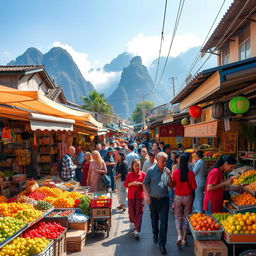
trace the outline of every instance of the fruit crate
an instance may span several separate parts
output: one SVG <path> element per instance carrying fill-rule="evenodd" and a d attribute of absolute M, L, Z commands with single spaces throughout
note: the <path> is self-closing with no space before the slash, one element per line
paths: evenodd
<path fill-rule="evenodd" d="M 28 224 L 26 225 L 21 229 L 17 232 L 11 236 L 9 237 L 5 240 L 0 243 L 0 248 L 4 247 L 4 246 L 17 237 L 28 228 Z"/>
<path fill-rule="evenodd" d="M 189 215 L 187 218 L 189 225 L 190 230 L 193 236 L 194 240 L 204 241 L 205 240 L 221 240 L 222 238 L 222 234 L 224 230 L 220 224 L 220 230 L 208 231 L 198 231 L 194 230 L 194 229 L 191 224 L 189 218 L 189 217 L 193 215 Z M 215 220 L 218 224 L 220 223 Z"/>
<path fill-rule="evenodd" d="M 53 240 L 54 242 L 54 256 L 65 256 L 67 251 L 66 248 L 66 238 L 67 228 L 59 237 Z"/>
<path fill-rule="evenodd" d="M 229 203 L 233 206 L 234 206 L 235 209 L 242 210 L 247 209 L 256 208 L 256 205 L 238 205 L 232 201 Z"/>
<path fill-rule="evenodd" d="M 252 195 L 255 197 L 256 197 L 256 191 L 255 190 L 244 187 L 243 186 L 243 191 Z"/>
<path fill-rule="evenodd" d="M 56 217 L 50 216 L 45 216 L 44 219 L 45 222 L 56 222 L 62 225 L 63 227 L 68 228 L 69 224 L 69 220 L 72 215 L 73 215 L 75 211 L 70 209 L 68 209 L 72 211 L 71 212 L 69 215 L 65 216 Z M 53 213 L 56 212 L 62 212 L 66 210 L 56 210 L 56 208 L 53 212 Z"/>
<path fill-rule="evenodd" d="M 104 199 L 90 199 L 90 208 L 111 208 L 112 206 L 112 198 L 108 198 Z"/>
<path fill-rule="evenodd" d="M 85 230 L 87 233 L 89 230 L 89 222 L 87 221 L 85 222 L 75 222 L 69 223 L 69 229 L 78 230 Z"/>
<path fill-rule="evenodd" d="M 229 244 L 247 244 L 255 244 L 256 242 L 256 234 L 230 234 L 225 231 L 224 230 L 223 236 L 224 240 Z"/>
<path fill-rule="evenodd" d="M 49 244 L 41 253 L 33 255 L 34 256 L 54 256 L 54 243 L 52 240 Z"/>
<path fill-rule="evenodd" d="M 243 214 L 247 212 L 255 212 L 256 214 L 256 208 L 252 208 L 238 209 L 234 207 L 231 203 L 229 203 L 225 205 L 224 208 L 229 212 L 234 215 L 235 214 L 239 213 L 243 213 Z"/>

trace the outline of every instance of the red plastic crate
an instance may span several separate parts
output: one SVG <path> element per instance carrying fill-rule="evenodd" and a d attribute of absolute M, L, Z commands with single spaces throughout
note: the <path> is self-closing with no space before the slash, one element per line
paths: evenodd
<path fill-rule="evenodd" d="M 91 199 L 90 202 L 90 207 L 93 208 L 100 208 L 104 207 L 111 208 L 112 206 L 112 199 L 110 198 L 106 199 Z"/>

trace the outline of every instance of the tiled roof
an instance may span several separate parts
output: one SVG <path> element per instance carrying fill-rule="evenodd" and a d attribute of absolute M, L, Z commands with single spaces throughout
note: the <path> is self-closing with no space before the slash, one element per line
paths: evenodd
<path fill-rule="evenodd" d="M 21 65 L 17 66 L 8 66 L 0 65 L 0 72 L 25 72 L 37 70 L 42 69 L 44 69 L 44 66 L 42 65 L 29 65 L 19 66 Z"/>

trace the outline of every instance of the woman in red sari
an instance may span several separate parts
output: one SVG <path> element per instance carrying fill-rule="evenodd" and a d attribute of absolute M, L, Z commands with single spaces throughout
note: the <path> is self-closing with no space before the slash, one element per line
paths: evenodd
<path fill-rule="evenodd" d="M 86 152 L 85 154 L 84 161 L 82 168 L 82 186 L 89 186 L 88 177 L 89 170 L 90 164 L 90 160 L 91 162 L 92 157 L 90 152 Z"/>

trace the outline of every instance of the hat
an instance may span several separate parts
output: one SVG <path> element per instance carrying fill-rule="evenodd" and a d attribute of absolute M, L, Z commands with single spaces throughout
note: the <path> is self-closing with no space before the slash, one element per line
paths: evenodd
<path fill-rule="evenodd" d="M 148 154 L 150 155 L 148 156 L 155 156 L 154 152 L 151 150 L 150 150 Z"/>
<path fill-rule="evenodd" d="M 107 151 L 109 153 L 110 152 L 114 152 L 114 149 L 111 147 L 109 147 Z"/>
<path fill-rule="evenodd" d="M 125 154 L 123 152 L 119 152 L 119 154 L 120 156 L 125 158 Z"/>
<path fill-rule="evenodd" d="M 121 148 L 119 147 L 114 147 L 114 151 L 120 151 Z"/>

